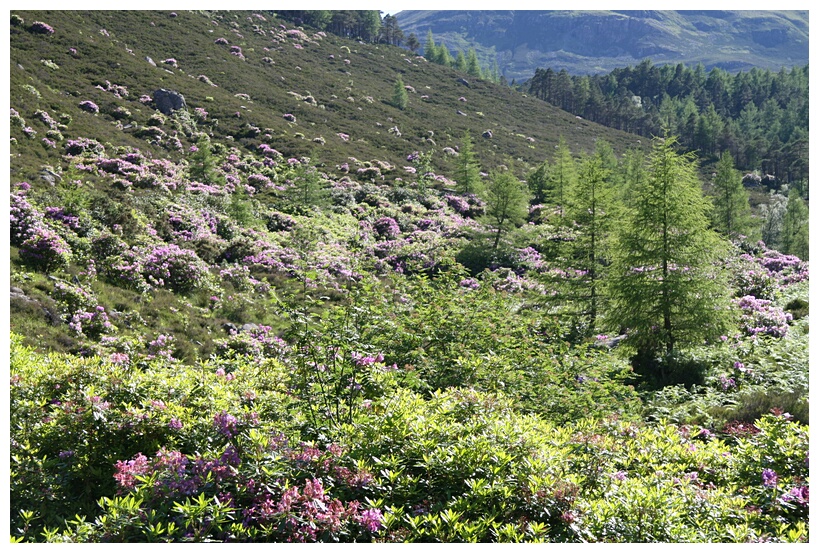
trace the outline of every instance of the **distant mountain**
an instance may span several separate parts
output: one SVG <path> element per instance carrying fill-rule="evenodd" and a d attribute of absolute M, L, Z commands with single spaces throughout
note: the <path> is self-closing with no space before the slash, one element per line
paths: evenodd
<path fill-rule="evenodd" d="M 757 67 L 775 70 L 808 63 L 808 11 L 479 11 L 401 11 L 396 16 L 404 33 L 414 32 L 422 42 L 431 28 L 436 42 L 444 42 L 451 51 L 474 47 L 485 65 L 490 65 L 494 56 L 507 79 L 528 79 L 538 67 L 568 70 L 571 74 L 591 74 L 605 72 L 650 58 L 655 65 L 680 62 L 693 65 L 701 62 L 708 69 L 716 66 L 733 72 Z"/>

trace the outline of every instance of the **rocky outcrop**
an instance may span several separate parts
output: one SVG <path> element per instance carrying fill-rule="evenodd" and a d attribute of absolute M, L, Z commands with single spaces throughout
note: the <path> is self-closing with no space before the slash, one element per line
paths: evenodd
<path fill-rule="evenodd" d="M 183 95 L 178 92 L 165 89 L 157 89 L 152 96 L 157 109 L 162 113 L 166 115 L 170 115 L 175 111 L 187 108 L 186 103 Z"/>

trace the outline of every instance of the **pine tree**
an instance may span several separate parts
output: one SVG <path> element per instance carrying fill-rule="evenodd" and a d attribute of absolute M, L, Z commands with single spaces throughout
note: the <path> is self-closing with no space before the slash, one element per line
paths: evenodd
<path fill-rule="evenodd" d="M 611 305 L 606 318 L 612 326 L 628 329 L 628 339 L 643 356 L 652 356 L 664 349 L 669 356 L 679 344 L 696 343 L 707 338 L 714 338 L 725 332 L 730 316 L 728 289 L 725 271 L 718 262 L 727 249 L 727 243 L 708 227 L 709 202 L 703 196 L 696 174 L 696 163 L 692 156 L 675 153 L 676 138 L 656 139 L 648 161 L 648 178 L 633 189 L 634 204 L 619 227 L 612 252 L 612 265 L 608 289 Z"/>
<path fill-rule="evenodd" d="M 413 53 L 417 52 L 421 45 L 415 33 L 411 33 L 407 38 L 406 45 Z"/>
<path fill-rule="evenodd" d="M 398 75 L 393 88 L 392 105 L 402 110 L 406 109 L 408 102 L 408 93 L 405 87 L 405 85 L 400 75 Z"/>
<path fill-rule="evenodd" d="M 455 174 L 455 179 L 458 186 L 458 191 L 463 194 L 478 192 L 481 180 L 480 181 L 479 167 L 474 153 L 472 140 L 469 131 L 465 131 L 463 136 Z"/>
<path fill-rule="evenodd" d="M 529 196 L 524 184 L 519 181 L 510 171 L 496 171 L 491 173 L 484 192 L 484 199 L 486 203 L 486 213 L 484 220 L 495 229 L 495 237 L 492 249 L 497 249 L 503 232 L 524 223 L 528 212 L 528 202 Z"/>
<path fill-rule="evenodd" d="M 714 209 L 712 215 L 715 229 L 721 232 L 730 239 L 735 239 L 741 236 L 747 236 L 750 231 L 751 213 L 748 195 L 742 184 L 741 176 L 734 168 L 733 157 L 727 152 L 723 152 L 716 168 L 716 176 L 714 180 L 715 195 L 714 200 Z"/>

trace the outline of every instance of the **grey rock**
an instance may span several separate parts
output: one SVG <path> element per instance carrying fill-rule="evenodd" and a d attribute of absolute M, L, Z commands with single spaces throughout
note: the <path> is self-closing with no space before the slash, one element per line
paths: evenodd
<path fill-rule="evenodd" d="M 165 89 L 159 89 L 154 92 L 153 97 L 154 102 L 158 110 L 165 115 L 171 115 L 174 111 L 186 108 L 187 106 L 183 95 L 178 92 Z"/>

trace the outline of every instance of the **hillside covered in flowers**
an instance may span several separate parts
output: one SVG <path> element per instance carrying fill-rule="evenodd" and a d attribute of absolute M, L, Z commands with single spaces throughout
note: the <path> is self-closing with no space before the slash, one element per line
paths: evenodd
<path fill-rule="evenodd" d="M 723 155 L 710 180 L 671 135 L 649 141 L 596 125 L 495 83 L 462 75 L 394 46 L 344 39 L 283 20 L 268 12 L 18 12 L 11 15 L 10 358 L 11 540 L 29 542 L 488 542 L 795 542 L 808 540 L 808 261 L 765 245 L 758 229 L 774 222 L 774 203 L 752 209 L 738 173 Z M 807 251 L 807 205 L 780 185 L 777 235 Z"/>

